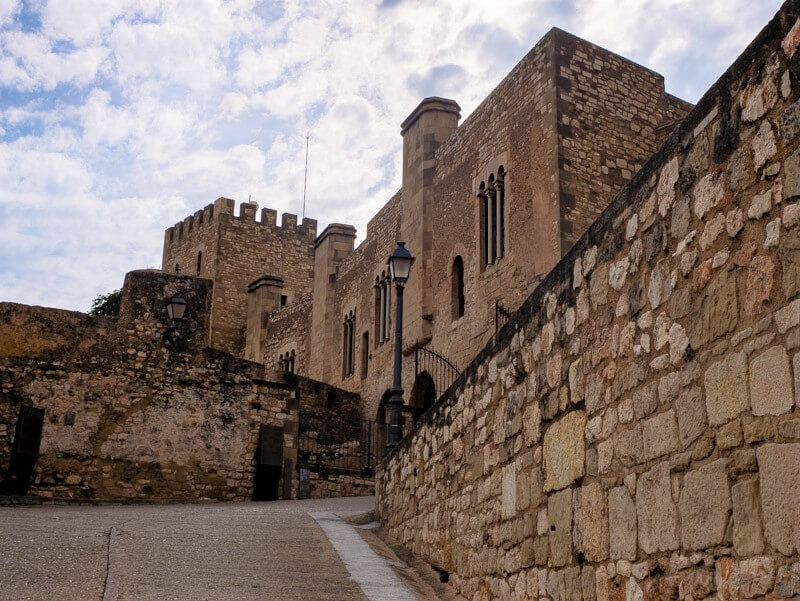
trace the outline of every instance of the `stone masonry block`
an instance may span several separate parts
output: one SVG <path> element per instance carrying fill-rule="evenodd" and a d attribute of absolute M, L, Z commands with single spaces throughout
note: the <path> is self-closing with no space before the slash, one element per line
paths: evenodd
<path fill-rule="evenodd" d="M 750 394 L 753 414 L 759 416 L 768 414 L 779 415 L 790 410 L 793 404 L 793 397 L 789 359 L 784 346 L 777 345 L 770 348 L 751 360 L 750 369 Z"/>
<path fill-rule="evenodd" d="M 503 520 L 513 518 L 516 513 L 516 498 L 517 494 L 516 485 L 516 466 L 512 463 L 503 468 L 502 475 L 502 500 L 501 511 Z"/>
<path fill-rule="evenodd" d="M 610 556 L 611 560 L 623 559 L 631 561 L 636 560 L 637 538 L 636 506 L 626 486 L 620 486 L 610 490 L 608 499 L 610 546 Z"/>
<path fill-rule="evenodd" d="M 647 554 L 674 550 L 678 548 L 677 522 L 677 512 L 672 496 L 669 469 L 669 462 L 665 461 L 654 466 L 648 471 L 643 473 L 638 480 L 636 492 L 636 506 L 639 546 Z"/>
<path fill-rule="evenodd" d="M 571 535 L 572 513 L 572 489 L 566 489 L 549 495 L 547 513 L 550 524 L 548 536 L 551 562 L 552 566 L 563 566 L 570 562 L 572 555 Z"/>
<path fill-rule="evenodd" d="M 586 413 L 582 411 L 573 411 L 551 425 L 546 432 L 544 438 L 545 491 L 562 489 L 584 475 L 585 443 L 584 434 L 586 423 Z"/>
<path fill-rule="evenodd" d="M 706 395 L 706 405 L 708 420 L 711 425 L 719 425 L 725 423 L 749 407 L 747 380 L 747 360 L 744 351 L 726 356 L 723 360 L 712 364 L 705 372 L 704 382 Z"/>
<path fill-rule="evenodd" d="M 739 557 L 747 557 L 760 554 L 763 550 L 764 544 L 761 522 L 761 515 L 758 497 L 759 493 L 758 480 L 751 479 L 739 482 L 732 487 L 733 521 L 733 541 L 736 552 Z"/>
<path fill-rule="evenodd" d="M 653 459 L 678 450 L 678 433 L 675 410 L 671 409 L 667 411 L 654 416 L 643 423 L 643 444 L 645 456 L 647 460 Z"/>
<path fill-rule="evenodd" d="M 681 519 L 681 535 L 682 547 L 686 550 L 698 550 L 722 544 L 727 526 L 731 507 L 731 497 L 727 473 L 727 459 L 721 459 L 686 473 L 684 480 L 684 485 L 679 504 Z"/>
<path fill-rule="evenodd" d="M 764 532 L 767 540 L 776 550 L 785 555 L 791 555 L 800 551 L 800 504 L 797 499 L 797 492 L 800 488 L 800 443 L 782 444 L 767 443 L 756 450 L 759 472 L 759 489 L 764 521 Z"/>
<path fill-rule="evenodd" d="M 614 455 L 619 458 L 622 464 L 627 467 L 633 466 L 643 461 L 643 442 L 642 423 L 637 423 L 633 428 L 616 432 L 614 436 Z"/>
<path fill-rule="evenodd" d="M 609 540 L 608 504 L 605 491 L 599 482 L 594 482 L 581 488 L 580 501 L 580 531 L 576 533 L 576 545 L 588 561 L 596 562 L 605 560 L 608 556 Z"/>
<path fill-rule="evenodd" d="M 702 389 L 696 385 L 681 392 L 675 402 L 675 408 L 677 416 L 679 438 L 682 448 L 685 448 L 706 430 L 707 424 L 706 407 L 702 395 Z"/>

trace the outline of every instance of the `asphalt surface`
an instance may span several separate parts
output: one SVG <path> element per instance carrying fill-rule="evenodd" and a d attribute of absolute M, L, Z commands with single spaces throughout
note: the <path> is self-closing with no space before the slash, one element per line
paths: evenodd
<path fill-rule="evenodd" d="M 386 561 L 377 557 L 339 517 L 366 512 L 375 505 L 372 496 L 363 498 L 236 504 L 0 507 L 0 601 L 89 601 L 158 600 L 195 601 L 253 600 L 376 601 L 380 599 L 415 599 L 386 568 Z"/>

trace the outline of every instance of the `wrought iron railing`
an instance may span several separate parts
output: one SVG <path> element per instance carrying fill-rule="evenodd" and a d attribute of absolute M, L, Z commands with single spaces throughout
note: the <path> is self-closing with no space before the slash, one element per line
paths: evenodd
<path fill-rule="evenodd" d="M 499 303 L 496 303 L 495 326 L 495 332 L 498 332 L 509 320 L 512 312 L 506 309 Z"/>
<path fill-rule="evenodd" d="M 415 350 L 415 375 L 417 376 L 426 371 L 434 381 L 436 401 L 440 398 L 449 387 L 453 384 L 460 374 L 460 371 L 448 360 L 440 354 L 430 349 L 423 347 L 417 347 Z"/>
<path fill-rule="evenodd" d="M 369 420 L 347 418 L 331 412 L 323 411 L 301 411 L 300 416 L 298 447 L 298 463 L 299 467 L 326 468 L 335 468 L 365 472 L 373 472 L 376 464 L 385 450 L 386 438 L 386 425 Z"/>

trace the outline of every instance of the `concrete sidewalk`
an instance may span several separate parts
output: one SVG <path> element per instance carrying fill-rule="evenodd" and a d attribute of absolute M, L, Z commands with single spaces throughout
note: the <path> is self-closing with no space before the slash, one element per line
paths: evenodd
<path fill-rule="evenodd" d="M 374 601 L 374 594 L 363 593 L 364 577 L 385 599 L 401 581 L 387 583 L 386 571 L 363 547 L 353 543 L 353 528 L 336 518 L 366 512 L 374 506 L 374 497 L 242 504 L 142 505 L 88 507 L 80 506 L 0 507 L 0 601 L 100 600 L 107 601 L 138 600 L 263 600 Z M 348 561 L 358 566 L 361 586 L 355 581 L 345 565 Z M 396 590 L 397 599 L 416 599 L 405 587 Z M 326 515 L 326 531 L 309 514 Z M 348 559 L 349 547 L 359 554 Z"/>

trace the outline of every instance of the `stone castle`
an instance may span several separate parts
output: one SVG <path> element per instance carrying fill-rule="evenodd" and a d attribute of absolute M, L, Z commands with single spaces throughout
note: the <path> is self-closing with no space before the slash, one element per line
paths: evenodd
<path fill-rule="evenodd" d="M 29 484 L 32 493 L 56 498 L 211 499 L 235 500 L 363 494 L 375 490 L 378 515 L 387 533 L 446 577 L 461 600 L 606 601 L 800 599 L 800 241 L 800 0 L 789 0 L 694 107 L 666 94 L 660 75 L 556 29 L 549 32 L 462 125 L 454 100 L 425 98 L 403 123 L 403 186 L 374 217 L 357 249 L 353 227 L 334 223 L 317 235 L 315 222 L 264 210 L 222 198 L 165 232 L 163 269 L 127 274 L 118 319 L 0 302 L 0 492 Z M 385 422 L 385 394 L 391 382 L 394 292 L 386 274 L 386 259 L 400 239 L 417 258 L 407 286 L 403 328 L 407 426 L 403 441 L 386 455 L 375 453 L 376 431 L 336 426 L 365 419 Z M 178 297 L 187 309 L 182 320 L 168 313 Z M 349 450 L 357 465 L 336 463 Z"/>
<path fill-rule="evenodd" d="M 210 345 L 262 364 L 275 371 L 291 368 L 296 373 L 361 394 L 365 418 L 384 420 L 393 363 L 393 287 L 387 278 L 387 258 L 400 239 L 417 258 L 405 292 L 403 334 L 405 359 L 403 381 L 411 420 L 422 413 L 445 389 L 576 241 L 692 107 L 665 92 L 663 76 L 554 27 L 460 126 L 460 107 L 453 100 L 426 97 L 401 124 L 403 143 L 402 187 L 369 222 L 364 240 L 354 249 L 355 227 L 334 222 L 317 236 L 317 221 L 284 214 L 278 227 L 276 212 L 243 202 L 237 216 L 233 200 L 221 198 L 165 231 L 162 270 L 212 279 L 214 291 L 209 337 Z M 423 367 L 418 349 L 431 350 Z"/>

